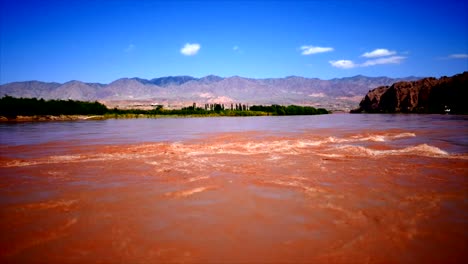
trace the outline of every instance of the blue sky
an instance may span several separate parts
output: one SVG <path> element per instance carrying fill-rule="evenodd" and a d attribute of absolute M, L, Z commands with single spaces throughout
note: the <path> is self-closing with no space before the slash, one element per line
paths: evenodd
<path fill-rule="evenodd" d="M 358 75 L 399 77 L 410 76 L 448 76 L 468 70 L 468 1 L 389 1 L 371 0 L 341 1 L 337 0 L 321 1 L 193 1 L 137 1 L 115 0 L 40 1 L 0 0 L 0 83 L 30 80 L 65 82 L 71 80 L 107 83 L 122 77 L 139 77 L 149 79 L 162 76 L 187 75 L 200 77 L 212 74 L 227 77 L 235 75 L 256 78 L 283 77 L 293 75 L 326 79 Z"/>

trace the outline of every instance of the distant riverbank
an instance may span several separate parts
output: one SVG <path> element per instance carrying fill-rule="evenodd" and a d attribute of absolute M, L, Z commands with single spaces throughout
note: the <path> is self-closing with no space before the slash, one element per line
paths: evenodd
<path fill-rule="evenodd" d="M 187 107 L 180 109 L 165 109 L 160 104 L 151 110 L 129 109 L 124 110 L 115 108 L 109 109 L 104 105 L 98 102 L 88 102 L 68 100 L 47 100 L 32 98 L 15 98 L 10 96 L 6 96 L 0 99 L 0 122 L 19 122 L 42 121 L 59 121 L 82 120 L 97 120 L 115 118 L 149 118 L 172 117 L 209 117 L 232 116 L 260 116 L 309 115 L 329 114 L 328 110 L 321 108 L 317 109 L 309 106 L 301 106 L 291 105 L 287 106 L 277 105 L 272 105 L 268 106 L 258 105 L 248 106 L 239 104 L 234 107 L 231 103 L 231 108 L 225 108 L 225 104 L 206 104 L 204 108 L 193 106 Z"/>
<path fill-rule="evenodd" d="M 35 115 L 31 116 L 20 116 L 12 117 L 0 116 L 0 122 L 23 122 L 44 121 L 63 121 L 84 120 L 101 120 L 106 119 L 106 117 L 102 115 L 87 116 L 83 115 L 60 115 L 56 116 L 52 115 Z"/>
<path fill-rule="evenodd" d="M 247 114 L 245 111 L 243 115 L 232 113 L 214 113 L 202 115 L 203 114 L 192 114 L 188 115 L 168 114 L 163 115 L 145 114 L 116 114 L 94 115 L 40 115 L 22 116 L 8 117 L 4 116 L 0 116 L 0 122 L 36 122 L 59 121 L 70 121 L 93 120 L 120 119 L 145 118 L 178 118 L 205 117 L 240 116 L 267 116 L 272 114 L 263 112 L 259 112 L 249 111 Z"/>

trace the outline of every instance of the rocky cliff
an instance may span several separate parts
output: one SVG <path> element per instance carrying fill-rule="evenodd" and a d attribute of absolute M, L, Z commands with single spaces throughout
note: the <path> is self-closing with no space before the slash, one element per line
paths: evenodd
<path fill-rule="evenodd" d="M 468 72 L 463 73 L 449 77 L 443 77 L 439 79 L 433 78 L 426 78 L 416 81 L 407 81 L 397 82 L 390 86 L 382 86 L 368 92 L 361 102 L 359 108 L 351 111 L 353 113 L 359 113 L 363 112 L 370 113 L 443 113 L 468 114 Z"/>

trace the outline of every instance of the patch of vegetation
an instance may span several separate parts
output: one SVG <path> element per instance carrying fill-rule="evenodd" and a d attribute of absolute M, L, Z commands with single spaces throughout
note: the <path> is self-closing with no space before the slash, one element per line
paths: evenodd
<path fill-rule="evenodd" d="M 69 100 L 48 100 L 32 98 L 16 98 L 9 96 L 5 96 L 0 99 L 0 115 L 8 117 L 41 115 L 103 115 L 109 111 L 106 106 L 98 102 L 89 102 Z"/>
<path fill-rule="evenodd" d="M 251 112 L 252 111 L 261 111 L 273 114 L 274 115 L 308 115 L 327 114 L 329 113 L 326 109 L 320 108 L 317 109 L 313 107 L 307 106 L 301 106 L 293 105 L 285 106 L 279 105 L 263 106 L 261 105 L 257 106 L 255 105 L 250 107 Z"/>
<path fill-rule="evenodd" d="M 171 110 L 165 109 L 160 105 L 151 110 L 130 109 L 124 110 L 115 108 L 110 110 L 104 105 L 98 102 L 89 102 L 70 100 L 48 100 L 32 98 L 15 98 L 7 95 L 0 99 L 0 116 L 12 118 L 19 116 L 51 115 L 55 116 L 62 115 L 102 115 L 107 118 L 129 118 L 150 117 L 173 116 L 254 116 L 277 115 L 307 115 L 326 114 L 330 112 L 322 108 L 317 109 L 307 106 L 300 106 L 292 105 L 288 106 L 274 105 L 268 106 L 256 105 L 249 107 L 238 105 L 237 104 L 235 110 L 231 105 L 231 109 L 225 109 L 224 105 L 216 104 L 202 108 L 194 106 Z"/>

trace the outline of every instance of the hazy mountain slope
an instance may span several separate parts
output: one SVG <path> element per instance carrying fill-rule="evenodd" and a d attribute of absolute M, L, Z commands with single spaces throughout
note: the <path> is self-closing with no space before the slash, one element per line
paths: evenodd
<path fill-rule="evenodd" d="M 28 81 L 24 82 L 16 82 L 0 85 L 0 97 L 6 94 L 11 96 L 18 97 L 35 98 L 33 97 L 40 98 L 49 98 L 49 94 L 55 89 L 61 85 L 60 83 L 50 82 L 51 83 L 36 81 Z"/>
<path fill-rule="evenodd" d="M 83 100 L 98 100 L 96 93 L 96 88 L 89 85 L 85 83 L 78 81 L 71 81 L 61 85 L 52 91 L 46 96 L 43 98 L 48 99 L 54 99 L 58 98 L 62 99 Z"/>
<path fill-rule="evenodd" d="M 163 87 L 171 85 L 180 85 L 193 80 L 196 80 L 196 78 L 189 76 L 169 76 L 167 77 L 163 77 L 151 79 L 149 82 L 151 84 Z"/>
<path fill-rule="evenodd" d="M 159 93 L 157 90 L 160 87 L 150 84 L 145 84 L 141 82 L 134 78 L 131 79 L 127 78 L 122 78 L 115 81 L 100 89 L 98 93 L 97 92 L 99 99 L 112 100 L 125 100 L 145 99 L 150 98 Z"/>
<path fill-rule="evenodd" d="M 148 102 L 176 105 L 184 105 L 195 101 L 199 104 L 212 103 L 280 104 L 291 104 L 312 105 L 334 109 L 341 109 L 346 110 L 357 107 L 362 96 L 375 87 L 386 86 L 402 80 L 411 81 L 419 78 L 412 77 L 397 79 L 385 77 L 368 77 L 359 75 L 353 77 L 325 80 L 295 76 L 280 78 L 255 79 L 236 76 L 225 78 L 213 75 L 200 78 L 196 78 L 189 76 L 172 76 L 156 78 L 150 80 L 139 78 L 121 78 L 108 84 L 90 83 L 85 83 L 78 81 L 71 81 L 63 84 L 53 83 L 47 83 L 35 81 L 9 83 L 0 86 L 0 94 L 6 94 L 17 97 L 28 97 L 87 100 L 116 101 L 132 101 L 144 100 Z"/>

